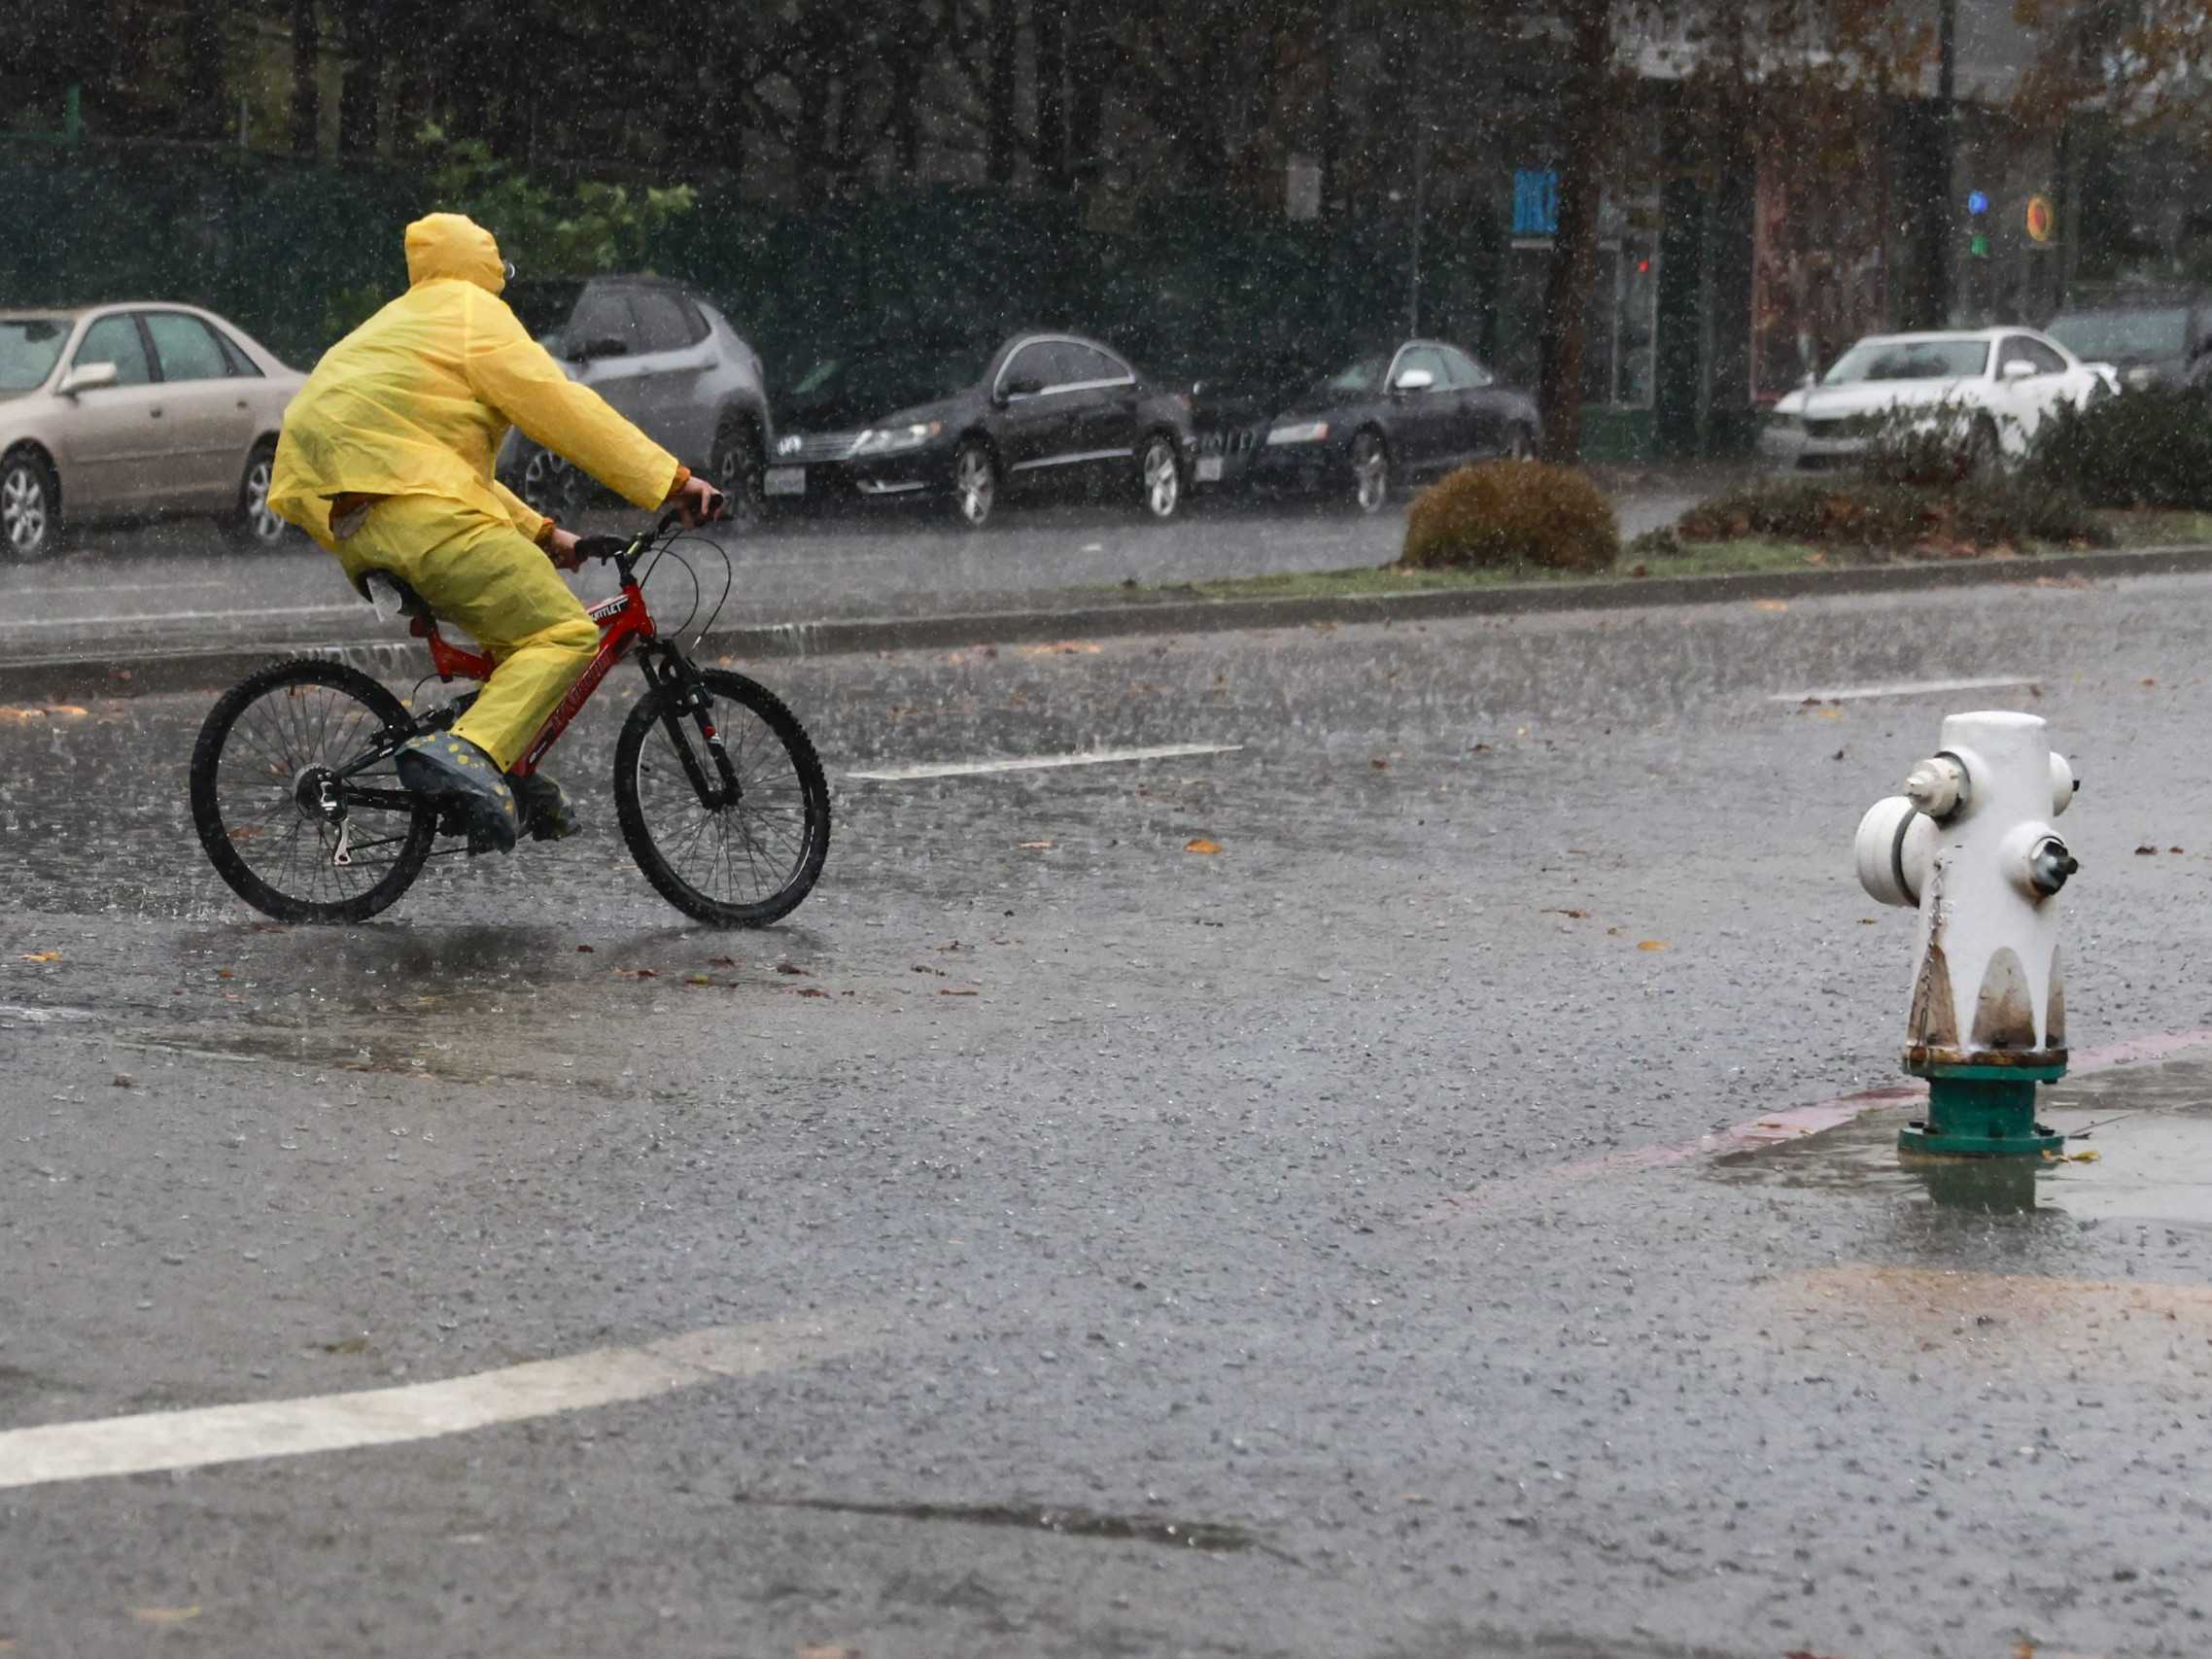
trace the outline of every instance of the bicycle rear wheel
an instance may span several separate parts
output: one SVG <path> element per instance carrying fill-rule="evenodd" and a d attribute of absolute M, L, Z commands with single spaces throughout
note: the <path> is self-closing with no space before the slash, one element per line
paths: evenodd
<path fill-rule="evenodd" d="M 808 896 L 823 868 L 831 832 L 827 782 L 812 743 L 790 710 L 768 689 L 736 673 L 703 669 L 696 676 L 709 696 L 706 708 L 682 710 L 674 687 L 657 686 L 642 698 L 624 722 L 615 750 L 614 792 L 622 834 L 642 874 L 669 902 L 696 919 L 726 926 L 761 927 L 783 917 Z M 739 788 L 731 796 L 709 736 L 723 745 Z"/>
<path fill-rule="evenodd" d="M 253 907 L 280 920 L 345 922 L 363 920 L 395 903 L 420 874 L 436 833 L 435 806 L 404 791 L 394 769 L 393 750 L 412 733 L 412 721 L 397 697 L 368 675 L 338 663 L 299 659 L 259 671 L 224 695 L 205 720 L 190 761 L 190 791 L 195 828 L 209 858 L 225 882 Z"/>

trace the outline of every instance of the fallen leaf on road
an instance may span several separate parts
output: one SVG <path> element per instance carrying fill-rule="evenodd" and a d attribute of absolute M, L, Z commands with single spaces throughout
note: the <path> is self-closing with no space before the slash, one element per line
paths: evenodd
<path fill-rule="evenodd" d="M 825 998 L 828 994 L 825 990 L 812 986 L 795 987 L 795 994 L 802 997 L 818 998 Z"/>
<path fill-rule="evenodd" d="M 1389 760 L 1382 758 L 1373 758 L 1370 763 L 1373 770 L 1380 771 L 1385 771 L 1389 769 Z"/>
<path fill-rule="evenodd" d="M 10 707 L 0 709 L 0 720 L 22 722 L 42 720 L 46 717 L 46 710 L 39 709 Z"/>
<path fill-rule="evenodd" d="M 2155 856 L 2159 849 L 2150 844 L 2137 847 L 2134 850 L 2135 855 L 2142 856 Z"/>
<path fill-rule="evenodd" d="M 1020 849 L 1042 850 L 1054 848 L 1058 844 L 1053 840 L 1036 840 L 1023 842 L 1017 844 Z"/>
<path fill-rule="evenodd" d="M 1753 609 L 1773 613 L 1785 612 L 1788 608 L 1786 602 L 1769 599 L 1753 601 Z"/>
<path fill-rule="evenodd" d="M 2143 687 L 2156 687 L 2158 681 L 2153 677 L 2145 677 L 2140 682 Z"/>
<path fill-rule="evenodd" d="M 804 968 L 788 962 L 782 962 L 776 965 L 776 972 L 781 975 L 807 977 L 811 977 L 810 971 Z"/>
<path fill-rule="evenodd" d="M 1221 844 L 1206 838 L 1194 838 L 1186 844 L 1184 850 L 1188 853 L 1211 855 L 1220 853 L 1223 849 Z"/>
<path fill-rule="evenodd" d="M 1553 914 L 1560 915 L 1573 919 L 1582 919 L 1587 917 L 1588 914 L 1585 910 L 1577 909 L 1548 909 L 1542 914 Z"/>
<path fill-rule="evenodd" d="M 2097 1149 L 2087 1149 L 2082 1151 L 2064 1155 L 2065 1160 L 2084 1163 L 2100 1161 L 2101 1154 Z"/>
<path fill-rule="evenodd" d="M 88 716 L 88 709 L 81 706 L 67 705 L 52 706 L 47 711 L 51 714 L 73 718 L 83 718 Z"/>
<path fill-rule="evenodd" d="M 1051 643 L 1027 645 L 1019 647 L 1020 654 L 1026 656 L 1063 655 L 1068 654 L 1100 654 L 1103 647 L 1093 641 L 1064 640 Z"/>
<path fill-rule="evenodd" d="M 595 953 L 595 948 L 585 945 L 580 945 L 575 948 L 576 953 Z"/>
<path fill-rule="evenodd" d="M 43 963 L 60 960 L 60 952 L 52 950 L 44 950 L 22 954 L 20 959 L 27 962 Z"/>
<path fill-rule="evenodd" d="M 941 988 L 939 992 L 940 996 L 971 997 L 980 995 L 980 991 L 973 989 Z"/>
<path fill-rule="evenodd" d="M 201 1608 L 197 1604 L 187 1607 L 132 1607 L 129 1612 L 133 1618 L 145 1623 L 158 1625 L 174 1625 L 199 1616 Z"/>
<path fill-rule="evenodd" d="M 1840 719 L 1844 713 L 1840 708 L 1832 707 L 1823 707 L 1815 710 L 1816 717 L 1828 719 Z"/>
<path fill-rule="evenodd" d="M 1654 939 L 1647 939 L 1639 942 L 1638 949 L 1642 951 L 1665 951 L 1671 947 L 1664 942 Z"/>
<path fill-rule="evenodd" d="M 733 957 L 725 955 L 709 958 L 709 966 L 728 967 L 735 967 L 736 963 Z"/>
<path fill-rule="evenodd" d="M 2180 855 L 2184 853 L 2184 847 L 2177 846 L 2168 847 L 2168 853 L 2175 855 Z"/>
<path fill-rule="evenodd" d="M 711 977 L 704 973 L 696 973 L 686 977 L 685 984 L 693 985 L 705 986 L 713 985 Z"/>

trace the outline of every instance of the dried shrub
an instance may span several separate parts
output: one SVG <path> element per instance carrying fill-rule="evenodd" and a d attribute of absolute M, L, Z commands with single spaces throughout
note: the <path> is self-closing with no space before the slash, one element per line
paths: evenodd
<path fill-rule="evenodd" d="M 1524 565 L 1573 570 L 1601 570 L 1611 567 L 1619 555 L 1619 536 L 1611 507 L 1593 483 L 1579 471 L 1534 463 L 1500 461 L 1460 467 L 1420 494 L 1411 504 L 1401 565 L 1411 568 L 1486 568 Z"/>
<path fill-rule="evenodd" d="M 2015 551 L 2031 542 L 2105 546 L 2112 538 L 2076 494 L 2024 476 L 1996 473 L 1974 477 L 1951 487 L 1846 477 L 1762 481 L 1721 494 L 1690 510 L 1677 521 L 1676 531 L 1685 540 L 1709 542 L 1750 537 L 1876 551 L 1926 551 L 1957 556 Z"/>

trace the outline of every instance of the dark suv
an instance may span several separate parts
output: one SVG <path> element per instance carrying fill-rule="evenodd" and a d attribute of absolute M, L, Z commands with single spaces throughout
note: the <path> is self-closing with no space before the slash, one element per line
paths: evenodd
<path fill-rule="evenodd" d="M 2212 371 L 2212 293 L 2194 288 L 2120 288 L 2093 299 L 2081 298 L 2056 317 L 2045 331 L 2083 360 L 2113 363 L 2124 389 L 2203 387 Z"/>
<path fill-rule="evenodd" d="M 526 328 L 565 363 L 571 378 L 589 387 L 696 472 L 730 492 L 742 509 L 757 504 L 762 468 L 772 432 L 759 358 L 711 302 L 686 286 L 646 276 L 608 276 L 584 279 L 536 279 L 510 283 L 503 296 Z M 511 432 L 499 460 L 499 476 L 534 506 L 559 517 L 570 516 L 596 490 L 573 467 L 517 432 Z"/>

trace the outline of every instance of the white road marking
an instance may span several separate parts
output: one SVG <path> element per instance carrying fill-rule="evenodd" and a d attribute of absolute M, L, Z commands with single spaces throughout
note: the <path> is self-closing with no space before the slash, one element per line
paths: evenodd
<path fill-rule="evenodd" d="M 139 625 L 217 619 L 237 622 L 247 622 L 262 618 L 321 615 L 358 615 L 367 608 L 361 602 L 349 605 L 297 606 L 252 610 L 227 610 L 186 611 L 86 618 L 80 617 L 0 622 L 0 632 L 49 628 L 80 628 L 91 623 L 114 622 Z"/>
<path fill-rule="evenodd" d="M 2033 675 L 2000 675 L 1892 683 L 1854 687 L 1818 689 L 1772 694 L 1768 700 L 1779 703 L 1836 702 L 2027 686 L 2038 683 Z"/>
<path fill-rule="evenodd" d="M 801 1365 L 863 1349 L 875 1339 L 841 1317 L 838 1328 L 772 1322 L 709 1328 L 640 1346 L 608 1348 L 436 1382 L 291 1400 L 151 1413 L 0 1432 L 0 1489 L 408 1442 L 580 1409 L 644 1399 L 711 1381 Z"/>
<path fill-rule="evenodd" d="M 920 764 L 897 768 L 847 773 L 848 780 L 888 782 L 1045 770 L 1239 752 L 1243 744 L 1186 743 L 1098 750 L 1070 754 Z"/>

